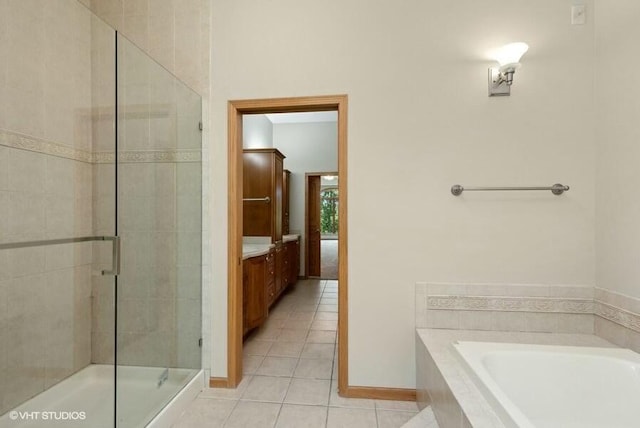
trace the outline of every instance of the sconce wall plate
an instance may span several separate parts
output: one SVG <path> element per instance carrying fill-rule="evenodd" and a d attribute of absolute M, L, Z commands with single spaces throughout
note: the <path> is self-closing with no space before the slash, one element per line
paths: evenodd
<path fill-rule="evenodd" d="M 497 96 L 510 96 L 510 92 L 511 86 L 504 80 L 500 79 L 500 72 L 498 67 L 493 67 L 488 69 L 488 94 L 490 97 Z"/>

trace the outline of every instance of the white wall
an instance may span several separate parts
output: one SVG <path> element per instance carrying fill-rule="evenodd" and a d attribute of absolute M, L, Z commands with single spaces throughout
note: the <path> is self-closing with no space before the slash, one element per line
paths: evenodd
<path fill-rule="evenodd" d="M 284 167 L 291 171 L 290 206 L 290 232 L 301 234 L 302 238 L 301 245 L 301 275 L 306 272 L 304 252 L 306 238 L 305 223 L 305 173 L 310 172 L 330 172 L 337 171 L 337 122 L 320 122 L 316 123 L 273 124 L 273 145 L 285 155 Z"/>
<path fill-rule="evenodd" d="M 596 2 L 596 54 L 597 60 L 596 77 L 598 170 L 597 181 L 597 283 L 599 287 L 638 298 L 640 294 L 640 198 L 636 190 L 640 185 L 639 163 L 640 155 L 640 127 L 637 122 L 640 109 L 640 82 L 637 71 L 640 66 L 640 57 L 637 53 L 637 42 L 640 38 L 640 27 L 637 22 L 640 12 L 640 3 L 635 0 L 612 0 Z"/>
<path fill-rule="evenodd" d="M 243 148 L 247 149 L 262 148 L 273 148 L 273 124 L 264 114 L 254 114 L 252 115 L 243 115 Z"/>
<path fill-rule="evenodd" d="M 396 2 L 283 0 L 265 3 L 246 0 L 213 0 L 212 167 L 214 243 L 214 331 L 213 376 L 226 376 L 227 99 L 342 94 L 349 95 L 349 196 L 349 384 L 414 388 L 414 285 L 417 281 L 594 284 L 594 207 L 593 22 L 583 26 L 569 25 L 570 0 L 458 1 L 415 0 Z M 487 50 L 520 39 L 532 46 L 517 74 L 511 98 L 489 99 L 486 94 Z M 451 184 L 484 185 L 549 185 L 555 182 L 570 184 L 573 189 L 560 198 L 547 193 L 467 194 L 457 199 L 448 192 Z M 585 1 L 590 11 L 594 2 Z"/>

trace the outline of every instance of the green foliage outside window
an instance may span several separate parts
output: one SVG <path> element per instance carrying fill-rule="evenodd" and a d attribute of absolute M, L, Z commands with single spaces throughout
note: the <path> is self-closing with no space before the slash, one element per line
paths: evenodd
<path fill-rule="evenodd" d="M 321 219 L 320 217 L 321 234 L 338 234 L 338 190 L 334 188 L 321 191 Z"/>

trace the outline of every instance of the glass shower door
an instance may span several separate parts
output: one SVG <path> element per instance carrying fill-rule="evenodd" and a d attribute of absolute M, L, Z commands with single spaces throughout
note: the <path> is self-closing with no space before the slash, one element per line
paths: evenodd
<path fill-rule="evenodd" d="M 117 420 L 119 428 L 145 426 L 201 368 L 201 134 L 201 98 L 124 37 L 119 34 L 117 39 L 118 63 L 118 233 L 122 240 L 122 264 L 117 286 L 117 330 L 116 371 Z"/>
<path fill-rule="evenodd" d="M 95 153 L 113 149 L 115 142 L 115 31 L 75 0 L 0 0 L 0 55 L 3 65 L 0 74 L 0 427 L 51 426 L 110 428 L 114 426 L 115 384 L 114 370 L 115 316 L 115 269 L 113 251 L 115 240 L 115 163 Z"/>

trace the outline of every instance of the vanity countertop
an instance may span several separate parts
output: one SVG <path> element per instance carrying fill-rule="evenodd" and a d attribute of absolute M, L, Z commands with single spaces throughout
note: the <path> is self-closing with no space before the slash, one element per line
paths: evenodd
<path fill-rule="evenodd" d="M 243 260 L 254 257 L 260 256 L 268 253 L 270 249 L 275 246 L 272 244 L 243 244 Z"/>
<path fill-rule="evenodd" d="M 296 234 L 289 234 L 287 235 L 283 235 L 282 239 L 284 243 L 285 242 L 294 241 L 299 239 L 300 235 Z"/>

